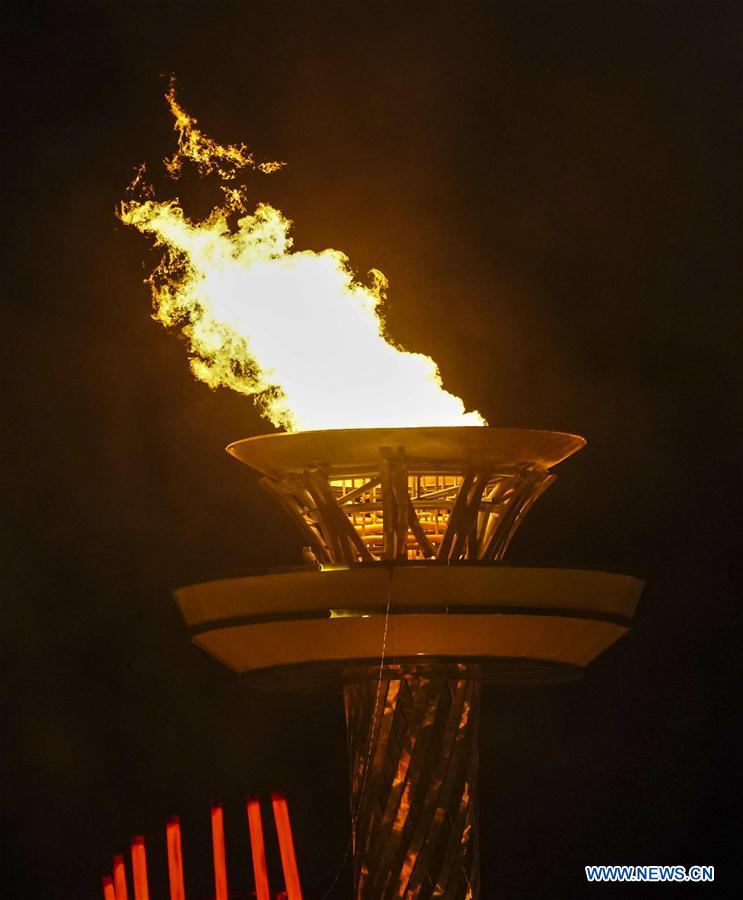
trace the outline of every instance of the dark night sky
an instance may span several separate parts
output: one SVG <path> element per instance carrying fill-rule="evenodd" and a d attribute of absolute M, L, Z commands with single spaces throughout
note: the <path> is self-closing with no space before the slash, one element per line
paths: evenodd
<path fill-rule="evenodd" d="M 4 5 L 3 326 L 4 582 L 3 714 L 8 782 L 2 805 L 8 898 L 99 898 L 99 878 L 133 833 L 146 834 L 156 898 L 165 896 L 163 822 L 171 811 L 182 814 L 189 899 L 210 897 L 208 804 L 224 800 L 237 896 L 248 895 L 242 800 L 246 792 L 288 791 L 308 900 L 320 898 L 343 856 L 349 825 L 341 699 L 257 694 L 190 644 L 169 593 L 179 584 L 300 560 L 300 540 L 246 471 L 222 452 L 230 440 L 268 430 L 247 400 L 193 381 L 180 342 L 153 322 L 143 278 L 157 258 L 142 237 L 118 224 L 113 211 L 137 162 L 162 158 L 173 147 L 162 76 L 177 73 L 184 103 L 217 139 L 249 142 L 260 156 L 287 160 L 286 172 L 256 182 L 255 199 L 271 200 L 295 220 L 298 247 L 345 249 L 359 273 L 379 266 L 391 280 L 388 328 L 402 344 L 435 357 L 450 388 L 497 425 L 557 428 L 586 434 L 590 446 L 568 463 L 515 540 L 511 556 L 522 561 L 589 563 L 638 574 L 648 582 L 634 632 L 570 686 L 486 693 L 482 734 L 483 899 L 584 897 L 584 863 L 715 864 L 719 882 L 685 894 L 725 897 L 736 865 L 733 714 L 740 702 L 738 621 L 733 584 L 735 493 L 739 485 L 740 189 L 740 3 L 701 2 L 332 4 L 307 3 L 175 4 Z"/>

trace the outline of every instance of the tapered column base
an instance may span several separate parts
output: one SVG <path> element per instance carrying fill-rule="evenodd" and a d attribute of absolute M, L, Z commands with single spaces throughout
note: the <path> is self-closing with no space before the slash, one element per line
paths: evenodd
<path fill-rule="evenodd" d="M 393 898 L 476 900 L 479 896 L 479 866 L 476 792 L 478 771 L 478 732 L 480 683 L 466 665 L 442 668 L 426 664 L 386 666 L 380 679 L 379 669 L 349 672 L 344 691 L 350 763 L 354 862 L 354 897 L 358 900 L 387 900 Z"/>

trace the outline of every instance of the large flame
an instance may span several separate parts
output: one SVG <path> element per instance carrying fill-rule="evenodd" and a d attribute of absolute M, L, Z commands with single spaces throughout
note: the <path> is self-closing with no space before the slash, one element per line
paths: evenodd
<path fill-rule="evenodd" d="M 188 342 L 193 374 L 212 387 L 225 386 L 255 398 L 262 412 L 274 425 L 290 430 L 435 425 L 484 425 L 478 412 L 465 412 L 462 400 L 444 390 L 436 364 L 429 357 L 393 346 L 385 336 L 379 309 L 388 283 L 380 271 L 371 271 L 368 285 L 356 279 L 344 253 L 331 249 L 318 252 L 292 250 L 291 223 L 276 207 L 260 202 L 251 213 L 246 211 L 244 187 L 229 186 L 239 169 L 248 168 L 268 174 L 280 168 L 284 163 L 258 163 L 244 145 L 221 146 L 205 135 L 177 102 L 172 85 L 167 95 L 178 138 L 178 151 L 165 163 L 170 175 L 177 178 L 186 159 L 202 174 L 217 173 L 226 199 L 204 221 L 189 220 L 177 199 L 159 202 L 139 175 L 132 186 L 134 198 L 123 203 L 118 215 L 166 249 L 163 260 L 150 278 L 156 319 L 166 326 L 180 327 Z"/>

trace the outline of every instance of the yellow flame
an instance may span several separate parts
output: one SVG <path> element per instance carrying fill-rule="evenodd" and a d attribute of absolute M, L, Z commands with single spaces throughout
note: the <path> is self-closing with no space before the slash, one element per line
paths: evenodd
<path fill-rule="evenodd" d="M 122 203 L 118 216 L 166 249 L 163 260 L 150 278 L 156 319 L 167 327 L 180 327 L 189 344 L 193 374 L 212 387 L 225 386 L 254 398 L 262 412 L 276 426 L 292 430 L 433 425 L 485 425 L 478 412 L 465 412 L 462 400 L 444 390 L 436 364 L 429 357 L 393 346 L 385 337 L 379 309 L 388 283 L 380 271 L 372 270 L 368 285 L 357 280 L 344 253 L 329 248 L 321 252 L 292 250 L 291 223 L 279 210 L 263 202 L 247 214 L 244 189 L 222 185 L 226 200 L 203 221 L 189 220 L 177 199 L 160 202 L 143 185 L 140 170 L 133 186 L 137 198 Z M 258 163 L 244 145 L 220 146 L 196 128 L 196 121 L 178 105 L 172 84 L 166 96 L 175 121 L 179 149 L 166 165 L 173 178 L 179 176 L 184 160 L 191 160 L 202 174 L 215 172 L 223 182 L 232 180 L 238 168 L 252 168 L 270 174 L 283 163 Z M 242 214 L 233 227 L 228 220 L 233 213 Z"/>
<path fill-rule="evenodd" d="M 231 180 L 235 177 L 237 169 L 248 167 L 269 174 L 282 168 L 286 163 L 276 161 L 256 163 L 255 159 L 244 144 L 223 146 L 215 142 L 196 127 L 198 121 L 186 112 L 177 101 L 174 82 L 172 79 L 169 89 L 165 96 L 174 119 L 174 126 L 178 139 L 178 148 L 172 158 L 164 160 L 167 171 L 174 177 L 179 177 L 184 159 L 195 163 L 200 174 L 218 173 L 223 180 Z"/>

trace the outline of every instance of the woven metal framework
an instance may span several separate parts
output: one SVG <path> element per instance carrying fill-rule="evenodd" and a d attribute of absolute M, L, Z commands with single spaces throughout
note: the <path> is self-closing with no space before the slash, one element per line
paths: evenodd
<path fill-rule="evenodd" d="M 320 467 L 263 477 L 262 481 L 299 524 L 306 541 L 320 563 L 347 563 L 405 559 L 476 560 L 500 560 L 529 508 L 556 477 L 545 468 L 533 463 L 501 467 L 497 470 L 471 467 L 462 471 L 417 461 L 413 470 L 402 450 L 381 458 L 375 468 L 345 473 L 341 477 Z"/>
<path fill-rule="evenodd" d="M 437 672 L 432 666 L 389 666 L 381 679 L 370 669 L 366 678 L 348 683 L 344 690 L 349 748 L 354 852 L 354 897 L 358 900 L 391 900 L 397 898 L 472 900 L 479 896 L 479 864 L 477 818 L 478 734 L 480 684 L 463 665 L 456 674 Z"/>

